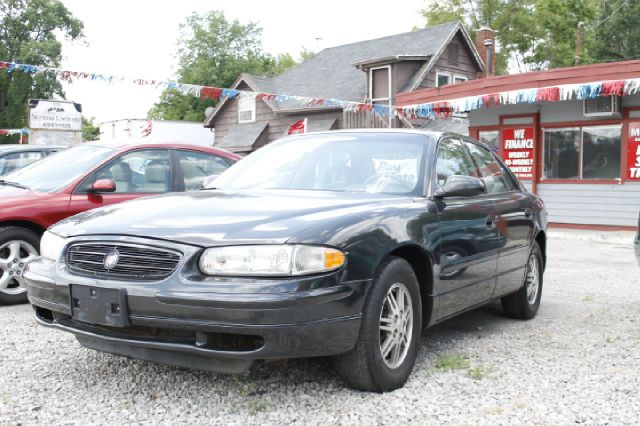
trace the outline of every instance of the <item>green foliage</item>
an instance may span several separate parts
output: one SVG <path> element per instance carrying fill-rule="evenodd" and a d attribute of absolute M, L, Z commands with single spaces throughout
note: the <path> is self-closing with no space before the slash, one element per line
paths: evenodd
<path fill-rule="evenodd" d="M 60 64 L 62 47 L 59 37 L 75 40 L 83 36 L 83 24 L 71 14 L 59 0 L 0 0 L 0 60 L 55 67 Z M 27 126 L 28 109 L 27 104 L 29 98 L 42 98 L 46 99 L 56 96 L 65 97 L 60 83 L 52 74 L 39 74 L 34 76 L 18 71 L 10 73 L 6 70 L 0 70 L 0 128 L 18 128 Z"/>
<path fill-rule="evenodd" d="M 231 87 L 237 78 L 243 73 L 273 76 L 285 71 L 297 63 L 289 54 L 282 54 L 276 58 L 262 51 L 261 36 L 262 30 L 255 23 L 241 24 L 238 20 L 228 21 L 221 11 L 212 11 L 203 15 L 194 13 L 180 26 L 179 48 L 177 57 L 179 64 L 177 75 L 179 82 L 200 85 L 222 87 Z M 200 121 L 204 120 L 204 109 L 215 104 L 212 100 L 202 100 L 190 95 L 184 95 L 174 90 L 168 90 L 161 95 L 160 99 L 149 112 L 149 118 L 158 119 Z"/>
<path fill-rule="evenodd" d="M 470 367 L 470 363 L 468 357 L 463 354 L 459 354 L 445 353 L 437 358 L 434 363 L 434 367 L 438 370 L 445 371 L 455 370 L 466 369 Z"/>
<path fill-rule="evenodd" d="M 640 2 L 632 0 L 603 1 L 598 11 L 598 17 L 592 28 L 587 27 L 586 31 L 593 45 L 591 56 L 599 61 L 611 61 L 640 58 L 640 30 L 638 30 L 638 22 L 640 22 Z"/>
<path fill-rule="evenodd" d="M 99 127 L 94 122 L 95 118 L 93 116 L 89 119 L 82 117 L 82 137 L 83 141 L 93 141 L 98 140 L 100 135 L 100 131 Z"/>
<path fill-rule="evenodd" d="M 315 55 L 315 52 L 314 52 L 303 47 L 300 53 L 300 58 L 301 62 L 305 61 L 311 58 Z"/>
<path fill-rule="evenodd" d="M 596 16 L 596 8 L 597 0 L 455 0 L 445 3 L 428 0 L 422 13 L 429 25 L 457 20 L 462 21 L 472 34 L 482 25 L 488 25 L 496 30 L 499 48 L 496 53 L 496 68 L 499 73 L 505 72 L 510 63 L 522 71 L 573 65 L 575 61 L 576 29 L 579 22 L 590 23 Z M 594 59 L 586 53 L 581 62 L 588 62 Z M 583 42 L 588 50 L 589 43 L 588 39 Z"/>

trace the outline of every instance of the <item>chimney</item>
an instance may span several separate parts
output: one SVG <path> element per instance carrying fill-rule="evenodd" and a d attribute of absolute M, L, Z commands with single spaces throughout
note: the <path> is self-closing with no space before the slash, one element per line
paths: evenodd
<path fill-rule="evenodd" d="M 476 33 L 476 48 L 485 65 L 485 73 L 479 76 L 489 76 L 494 74 L 495 64 L 495 31 L 487 26 L 481 26 Z"/>

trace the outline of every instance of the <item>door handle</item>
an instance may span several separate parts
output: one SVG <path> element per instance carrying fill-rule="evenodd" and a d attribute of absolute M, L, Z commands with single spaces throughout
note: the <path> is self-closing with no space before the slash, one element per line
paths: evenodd
<path fill-rule="evenodd" d="M 489 216 L 486 219 L 485 223 L 488 228 L 492 228 L 495 224 L 495 217 Z"/>
<path fill-rule="evenodd" d="M 530 209 L 525 209 L 524 214 L 526 218 L 531 218 L 532 216 L 532 210 Z"/>

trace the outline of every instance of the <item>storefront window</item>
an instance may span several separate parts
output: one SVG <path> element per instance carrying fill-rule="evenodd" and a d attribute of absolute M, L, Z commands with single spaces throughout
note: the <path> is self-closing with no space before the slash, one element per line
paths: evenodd
<path fill-rule="evenodd" d="M 493 152 L 497 153 L 499 150 L 499 132 L 496 130 L 489 131 L 479 131 L 478 136 L 479 141 L 487 145 Z"/>
<path fill-rule="evenodd" d="M 582 171 L 583 179 L 614 179 L 620 177 L 621 137 L 621 126 L 601 126 L 599 127 L 583 127 L 582 131 L 583 151 L 583 164 Z"/>
<path fill-rule="evenodd" d="M 544 129 L 544 168 L 543 175 L 545 179 L 614 179 L 620 177 L 621 135 L 621 125 L 613 126 L 590 126 L 572 128 L 550 129 Z"/>
<path fill-rule="evenodd" d="M 579 179 L 580 141 L 580 133 L 579 128 L 564 128 L 562 129 L 544 129 L 544 167 L 543 176 L 547 179 Z"/>

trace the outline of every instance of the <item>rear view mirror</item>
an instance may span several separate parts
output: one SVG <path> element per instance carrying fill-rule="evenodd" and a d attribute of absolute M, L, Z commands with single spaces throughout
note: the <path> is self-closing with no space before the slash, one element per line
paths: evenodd
<path fill-rule="evenodd" d="M 452 197 L 467 197 L 474 196 L 486 193 L 486 188 L 484 182 L 480 179 L 471 176 L 453 175 L 447 178 L 442 188 L 436 191 L 435 195 L 437 198 Z"/>
<path fill-rule="evenodd" d="M 111 192 L 115 192 L 116 188 L 116 184 L 113 180 L 109 179 L 99 179 L 90 186 L 90 192 L 96 193 Z"/>

